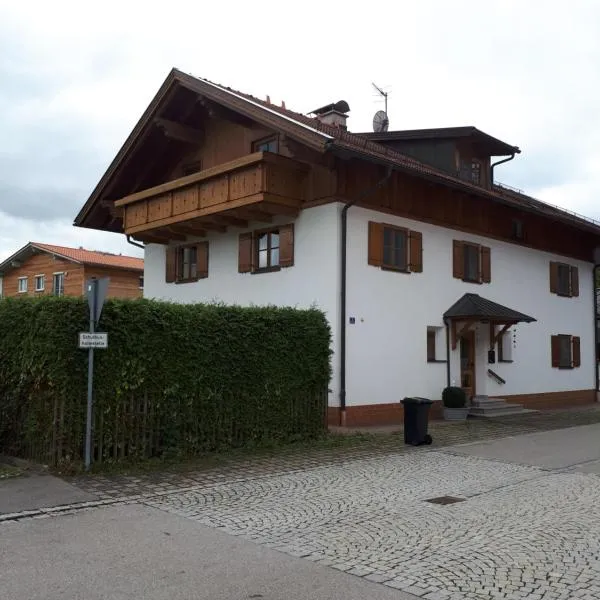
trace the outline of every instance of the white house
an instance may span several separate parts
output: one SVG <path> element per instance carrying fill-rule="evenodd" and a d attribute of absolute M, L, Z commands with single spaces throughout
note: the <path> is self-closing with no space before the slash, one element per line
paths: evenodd
<path fill-rule="evenodd" d="M 306 116 L 173 69 L 76 219 L 77 226 L 124 232 L 132 243 L 145 244 L 144 296 L 178 301 L 317 306 L 326 312 L 332 328 L 333 372 L 330 397 L 330 422 L 350 424 L 392 422 L 401 416 L 400 400 L 407 396 L 424 396 L 438 401 L 445 385 L 461 385 L 471 396 L 500 398 L 531 408 L 595 402 L 597 385 L 594 249 L 600 245 L 600 225 L 494 183 L 493 155 L 513 158 L 520 150 L 471 127 L 363 134 L 351 134 L 346 127 L 349 106 L 343 101 L 323 107 Z"/>

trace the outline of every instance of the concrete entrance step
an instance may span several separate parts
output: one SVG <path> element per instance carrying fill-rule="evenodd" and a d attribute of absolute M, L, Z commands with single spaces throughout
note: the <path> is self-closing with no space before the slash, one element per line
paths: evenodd
<path fill-rule="evenodd" d="M 490 398 L 487 396 L 473 396 L 471 403 L 472 405 L 469 412 L 469 416 L 486 418 L 522 414 L 533 412 L 538 412 L 528 409 L 524 409 L 520 404 L 508 403 L 503 399 L 499 398 Z"/>

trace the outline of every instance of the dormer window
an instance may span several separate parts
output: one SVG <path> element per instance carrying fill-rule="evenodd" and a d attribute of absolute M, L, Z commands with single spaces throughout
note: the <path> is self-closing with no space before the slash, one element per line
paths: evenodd
<path fill-rule="evenodd" d="M 481 162 L 476 159 L 472 159 L 471 164 L 471 179 L 474 184 L 481 185 Z"/>

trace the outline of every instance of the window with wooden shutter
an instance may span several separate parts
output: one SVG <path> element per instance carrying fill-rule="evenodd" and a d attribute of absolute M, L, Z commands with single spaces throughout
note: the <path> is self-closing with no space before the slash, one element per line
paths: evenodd
<path fill-rule="evenodd" d="M 294 227 L 292 223 L 279 228 L 279 266 L 283 268 L 294 266 Z"/>
<path fill-rule="evenodd" d="M 491 283 L 491 248 L 482 246 L 480 249 L 481 256 L 480 261 L 481 259 L 481 281 L 484 283 Z"/>
<path fill-rule="evenodd" d="M 551 336 L 551 355 L 552 367 L 563 369 L 571 369 L 575 367 L 580 367 L 581 363 L 580 337 L 562 334 Z"/>
<path fill-rule="evenodd" d="M 491 248 L 472 243 L 457 240 L 453 240 L 453 277 L 472 283 L 491 283 Z"/>
<path fill-rule="evenodd" d="M 400 227 L 383 223 L 368 222 L 368 265 L 381 267 L 386 270 L 392 270 L 407 273 L 413 272 L 418 273 L 423 271 L 423 261 L 422 238 L 421 232 L 413 231 Z"/>
<path fill-rule="evenodd" d="M 410 256 L 410 271 L 413 272 L 419 273 L 423 271 L 423 259 L 422 236 L 422 232 L 410 231 L 409 236 L 410 243 L 409 244 L 410 248 L 409 252 Z"/>
<path fill-rule="evenodd" d="M 238 272 L 243 273 L 247 272 L 256 273 L 274 271 L 294 265 L 294 224 L 287 224 L 279 227 L 245 233 L 239 236 L 238 265 Z"/>
<path fill-rule="evenodd" d="M 251 272 L 253 267 L 253 236 L 252 232 L 244 233 L 239 235 L 238 261 L 238 271 L 241 273 Z"/>
<path fill-rule="evenodd" d="M 369 222 L 368 225 L 368 264 L 371 265 L 380 267 L 383 263 L 383 223 Z"/>
<path fill-rule="evenodd" d="M 579 281 L 578 268 L 571 265 L 570 270 L 570 289 L 572 297 L 579 297 Z"/>
<path fill-rule="evenodd" d="M 560 296 L 567 297 L 579 297 L 579 275 L 577 267 L 562 263 L 550 261 L 550 291 Z"/>
<path fill-rule="evenodd" d="M 572 363 L 573 367 L 580 367 L 581 365 L 580 337 L 576 336 L 572 336 Z"/>
<path fill-rule="evenodd" d="M 558 368 L 560 365 L 560 336 L 554 334 L 551 338 L 551 364 L 553 368 Z"/>
<path fill-rule="evenodd" d="M 177 251 L 175 247 L 166 247 L 166 264 L 165 279 L 166 283 L 171 283 L 175 282 L 176 278 Z"/>
<path fill-rule="evenodd" d="M 460 241 L 453 240 L 453 274 L 454 278 L 464 279 L 464 243 Z"/>
<path fill-rule="evenodd" d="M 209 273 L 209 244 L 206 240 L 205 242 L 201 242 L 196 245 L 197 273 L 197 279 L 207 278 Z"/>

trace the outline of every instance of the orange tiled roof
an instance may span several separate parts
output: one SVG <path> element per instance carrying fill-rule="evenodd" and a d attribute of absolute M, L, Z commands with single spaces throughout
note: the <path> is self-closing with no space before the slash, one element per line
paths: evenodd
<path fill-rule="evenodd" d="M 32 242 L 32 246 L 40 249 L 83 264 L 143 271 L 144 267 L 144 259 L 129 256 L 119 255 L 104 252 L 73 248 L 47 244 Z"/>

